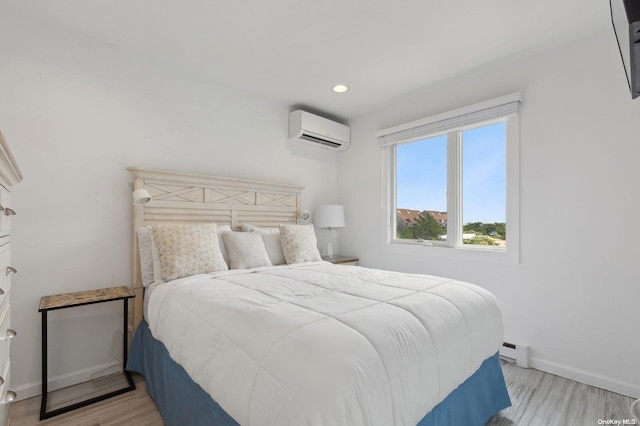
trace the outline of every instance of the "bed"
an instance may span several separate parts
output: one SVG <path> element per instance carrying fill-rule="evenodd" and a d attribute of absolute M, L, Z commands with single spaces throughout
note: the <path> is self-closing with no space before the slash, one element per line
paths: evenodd
<path fill-rule="evenodd" d="M 183 276 L 163 281 L 149 283 L 149 266 L 140 256 L 140 234 L 134 233 L 134 288 L 140 296 L 133 315 L 137 327 L 126 369 L 144 374 L 149 392 L 168 425 L 411 425 L 484 424 L 494 413 L 510 405 L 497 353 L 502 341 L 502 319 L 496 299 L 488 291 L 471 284 L 434 276 L 406 274 L 351 266 L 336 265 L 303 256 L 304 261 L 278 264 L 270 251 L 268 264 L 247 263 L 238 268 Z M 276 232 L 259 230 L 278 228 L 287 262 L 292 254 L 287 232 L 309 228 L 297 225 L 301 186 L 132 168 L 135 189 L 146 188 L 152 195 L 151 203 L 133 208 L 135 230 L 152 224 L 155 238 L 165 254 L 162 230 L 165 224 L 216 224 L 206 230 L 227 242 L 261 239 Z M 258 226 L 252 236 L 233 231 L 245 224 Z M 224 259 L 227 264 L 238 266 L 237 254 L 227 245 L 230 258 Z"/>

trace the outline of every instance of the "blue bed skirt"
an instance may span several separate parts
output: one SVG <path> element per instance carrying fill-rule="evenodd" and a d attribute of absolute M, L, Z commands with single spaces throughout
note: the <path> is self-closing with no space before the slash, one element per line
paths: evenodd
<path fill-rule="evenodd" d="M 152 336 L 147 324 L 144 320 L 138 328 L 131 347 L 126 370 L 140 373 L 145 377 L 147 389 L 157 406 L 167 426 L 209 426 L 213 425 L 220 426 L 238 425 L 199 385 L 194 382 L 180 365 L 173 361 L 164 345 Z M 511 405 L 497 353 L 483 362 L 480 368 L 420 421 L 418 426 L 469 425 L 484 425 L 493 414 Z"/>

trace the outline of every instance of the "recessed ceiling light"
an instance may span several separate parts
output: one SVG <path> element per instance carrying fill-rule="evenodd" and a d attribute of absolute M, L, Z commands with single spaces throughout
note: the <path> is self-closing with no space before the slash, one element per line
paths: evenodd
<path fill-rule="evenodd" d="M 336 93 L 344 93 L 344 92 L 348 91 L 349 88 L 345 85 L 341 84 L 339 84 L 335 86 L 331 89 Z"/>

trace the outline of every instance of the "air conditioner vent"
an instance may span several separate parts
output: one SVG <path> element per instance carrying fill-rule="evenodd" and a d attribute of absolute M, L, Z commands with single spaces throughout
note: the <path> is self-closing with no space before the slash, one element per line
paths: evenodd
<path fill-rule="evenodd" d="M 342 144 L 335 142 L 334 142 L 307 134 L 302 134 L 299 138 L 312 142 L 317 143 L 333 148 L 340 148 Z"/>

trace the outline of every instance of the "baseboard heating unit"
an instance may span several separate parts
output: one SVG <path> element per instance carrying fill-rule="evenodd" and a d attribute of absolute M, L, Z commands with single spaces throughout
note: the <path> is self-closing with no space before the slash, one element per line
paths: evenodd
<path fill-rule="evenodd" d="M 528 346 L 518 345 L 511 343 L 507 342 L 503 342 L 503 344 L 500 348 L 499 352 L 500 358 L 510 363 L 516 364 L 518 366 L 524 368 L 528 368 Z"/>

